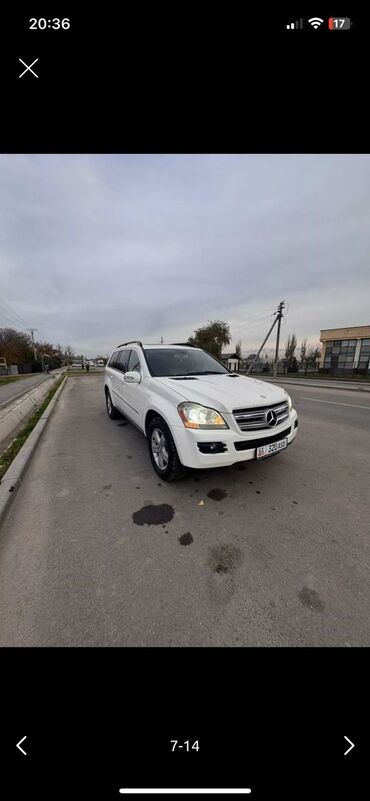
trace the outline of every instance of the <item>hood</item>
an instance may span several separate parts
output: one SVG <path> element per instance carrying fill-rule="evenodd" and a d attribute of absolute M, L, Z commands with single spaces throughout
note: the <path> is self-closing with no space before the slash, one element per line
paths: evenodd
<path fill-rule="evenodd" d="M 286 391 L 277 385 L 240 375 L 233 377 L 229 374 L 197 376 L 192 379 L 175 379 L 167 377 L 158 377 L 154 379 L 174 391 L 184 399 L 190 401 L 214 408 L 221 412 L 230 413 L 235 409 L 270 405 L 286 399 L 287 395 Z"/>

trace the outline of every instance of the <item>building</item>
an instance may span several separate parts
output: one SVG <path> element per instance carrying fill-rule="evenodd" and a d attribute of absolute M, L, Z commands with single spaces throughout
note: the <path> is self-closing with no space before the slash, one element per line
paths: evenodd
<path fill-rule="evenodd" d="M 319 367 L 323 370 L 353 371 L 354 369 L 368 372 L 370 363 L 370 325 L 367 326 L 357 326 L 345 328 L 327 329 L 321 330 L 320 335 L 320 340 L 322 344 L 322 349 Z"/>
<path fill-rule="evenodd" d="M 265 370 L 268 366 L 268 360 L 259 356 L 254 363 L 252 370 L 252 372 L 261 372 Z M 252 353 L 247 356 L 243 361 L 243 369 L 248 370 L 256 356 L 257 355 Z"/>

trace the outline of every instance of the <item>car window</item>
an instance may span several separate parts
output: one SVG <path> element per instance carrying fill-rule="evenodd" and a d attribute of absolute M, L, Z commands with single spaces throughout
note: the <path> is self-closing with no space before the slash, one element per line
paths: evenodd
<path fill-rule="evenodd" d="M 114 367 L 124 373 L 127 371 L 127 366 L 129 358 L 131 352 L 130 349 L 125 349 L 120 351 L 119 350 L 119 354 L 118 359 Z"/>
<path fill-rule="evenodd" d="M 111 356 L 108 365 L 109 367 L 114 368 L 117 360 L 118 354 L 119 356 L 119 351 L 115 351 Z"/>
<path fill-rule="evenodd" d="M 128 362 L 127 370 L 130 371 L 136 371 L 140 373 L 141 372 L 141 368 L 140 361 L 138 353 L 134 350 L 131 350 L 131 353 Z"/>
<path fill-rule="evenodd" d="M 222 365 L 219 361 L 204 351 L 191 348 L 168 349 L 165 348 L 161 349 L 146 349 L 145 354 L 148 366 L 152 376 L 169 376 L 210 374 L 226 374 L 230 371 Z"/>

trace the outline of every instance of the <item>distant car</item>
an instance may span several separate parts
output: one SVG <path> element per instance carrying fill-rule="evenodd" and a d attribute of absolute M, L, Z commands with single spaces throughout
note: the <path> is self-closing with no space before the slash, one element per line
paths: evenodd
<path fill-rule="evenodd" d="M 76 369 L 82 369 L 82 362 L 73 362 L 71 366 L 70 364 L 70 370 L 71 368 Z"/>
<path fill-rule="evenodd" d="M 105 396 L 107 413 L 112 420 L 121 412 L 147 437 L 152 465 L 159 476 L 166 481 L 180 478 L 191 468 L 204 468 L 227 466 L 243 461 L 266 458 L 283 450 L 296 438 L 298 424 L 297 413 L 292 407 L 291 398 L 282 387 L 230 372 L 220 361 L 201 349 L 188 346 L 170 345 L 143 345 L 137 341 L 121 344 L 111 354 L 105 370 Z"/>

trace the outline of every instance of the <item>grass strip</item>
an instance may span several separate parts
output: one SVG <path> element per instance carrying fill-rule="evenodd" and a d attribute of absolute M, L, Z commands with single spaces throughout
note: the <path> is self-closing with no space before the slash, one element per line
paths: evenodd
<path fill-rule="evenodd" d="M 19 433 L 4 452 L 0 456 L 0 482 L 16 456 L 39 420 L 59 387 L 64 379 L 64 374 L 56 383 L 37 410 L 28 421 L 23 429 Z"/>

